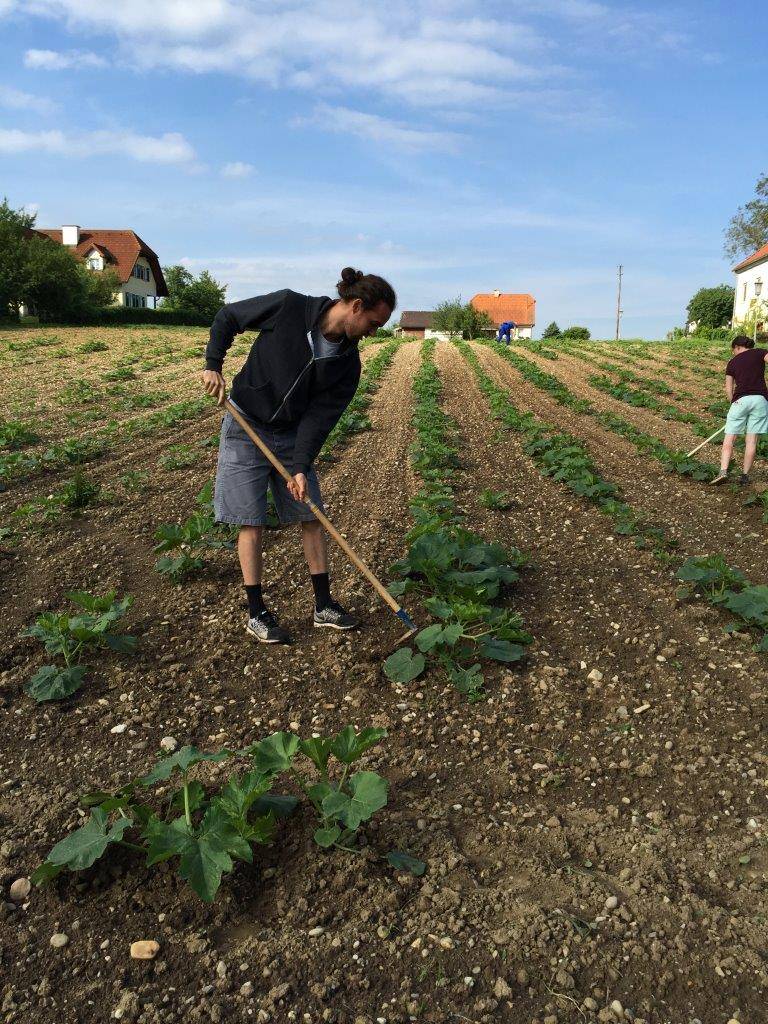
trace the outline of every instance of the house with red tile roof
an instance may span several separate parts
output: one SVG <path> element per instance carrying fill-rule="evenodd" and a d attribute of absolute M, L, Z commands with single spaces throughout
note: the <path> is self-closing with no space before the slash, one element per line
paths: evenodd
<path fill-rule="evenodd" d="M 757 332 L 765 331 L 764 321 L 768 321 L 768 243 L 758 249 L 732 269 L 736 276 L 733 316 L 734 325 L 754 316 L 754 311 L 758 310 Z"/>
<path fill-rule="evenodd" d="M 115 294 L 116 304 L 137 308 L 157 305 L 157 298 L 167 296 L 168 290 L 156 253 L 131 229 L 104 229 L 82 228 L 77 225 L 65 225 L 60 228 L 34 228 L 35 232 L 70 248 L 77 257 L 83 260 L 88 268 L 95 272 L 114 271 L 120 283 L 119 288 Z"/>
<path fill-rule="evenodd" d="M 472 306 L 479 311 L 487 313 L 495 327 L 486 329 L 484 333 L 494 336 L 503 322 L 512 322 L 516 325 L 512 337 L 531 338 L 535 322 L 535 299 L 529 293 L 504 293 L 498 290 L 488 293 L 477 293 L 471 300 Z"/>

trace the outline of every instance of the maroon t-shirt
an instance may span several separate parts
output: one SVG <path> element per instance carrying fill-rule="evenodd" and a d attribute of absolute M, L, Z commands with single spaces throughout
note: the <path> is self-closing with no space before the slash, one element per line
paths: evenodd
<path fill-rule="evenodd" d="M 735 384 L 733 397 L 734 401 L 747 395 L 761 395 L 768 400 L 768 389 L 766 385 L 765 372 L 766 366 L 765 359 L 768 350 L 760 348 L 755 348 L 746 350 L 731 358 L 726 367 L 726 374 L 734 378 Z"/>

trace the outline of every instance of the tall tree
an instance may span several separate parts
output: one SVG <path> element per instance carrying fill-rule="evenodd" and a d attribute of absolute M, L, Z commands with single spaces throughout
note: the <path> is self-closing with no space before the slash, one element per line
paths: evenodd
<path fill-rule="evenodd" d="M 687 307 L 688 321 L 704 327 L 715 328 L 728 325 L 732 317 L 734 300 L 734 288 L 726 283 L 719 286 L 699 289 L 691 299 Z"/>
<path fill-rule="evenodd" d="M 561 336 L 561 331 L 557 323 L 553 321 L 545 328 L 542 334 L 542 339 L 546 339 L 557 338 Z"/>
<path fill-rule="evenodd" d="M 464 337 L 469 339 L 478 337 L 483 329 L 492 328 L 494 325 L 489 315 L 484 311 L 476 309 L 471 303 L 467 303 L 463 308 L 462 325 L 462 332 Z"/>
<path fill-rule="evenodd" d="M 222 285 L 213 278 L 207 270 L 203 270 L 197 279 L 192 281 L 185 289 L 181 298 L 180 308 L 196 315 L 212 320 L 225 301 L 226 285 Z"/>
<path fill-rule="evenodd" d="M 449 300 L 436 305 L 432 318 L 432 330 L 446 332 L 451 339 L 462 334 L 465 320 L 465 309 L 460 296 L 453 300 Z"/>
<path fill-rule="evenodd" d="M 755 198 L 738 209 L 725 231 L 725 240 L 724 247 L 726 256 L 733 260 L 748 256 L 768 242 L 768 176 L 764 175 L 758 179 L 755 189 Z"/>
<path fill-rule="evenodd" d="M 16 315 L 21 301 L 26 260 L 25 256 L 27 235 L 35 222 L 35 215 L 22 210 L 12 210 L 5 197 L 0 205 L 0 316 L 9 313 Z"/>
<path fill-rule="evenodd" d="M 194 277 L 186 268 L 181 265 L 174 265 L 162 268 L 168 291 L 168 295 L 165 299 L 163 304 L 168 308 L 180 308 L 182 296 L 187 287 L 194 281 Z"/>

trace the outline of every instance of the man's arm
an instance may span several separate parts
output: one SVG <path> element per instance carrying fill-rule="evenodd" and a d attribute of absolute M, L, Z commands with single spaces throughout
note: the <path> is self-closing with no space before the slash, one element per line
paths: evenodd
<path fill-rule="evenodd" d="M 222 372 L 223 360 L 236 334 L 251 329 L 263 329 L 273 325 L 285 301 L 288 291 L 284 289 L 279 291 L 227 304 L 218 311 L 212 323 L 209 340 L 205 353 L 205 367 L 202 378 L 206 393 L 216 398 L 218 405 L 223 405 L 226 394 L 226 385 Z"/>
<path fill-rule="evenodd" d="M 295 499 L 304 500 L 306 493 L 306 475 L 326 440 L 353 398 L 358 386 L 360 374 L 359 368 L 356 374 L 333 389 L 317 395 L 307 408 L 298 424 L 292 466 L 294 480 L 288 488 Z"/>
<path fill-rule="evenodd" d="M 725 392 L 729 402 L 733 402 L 733 394 L 734 390 L 735 378 L 727 373 L 725 380 Z"/>

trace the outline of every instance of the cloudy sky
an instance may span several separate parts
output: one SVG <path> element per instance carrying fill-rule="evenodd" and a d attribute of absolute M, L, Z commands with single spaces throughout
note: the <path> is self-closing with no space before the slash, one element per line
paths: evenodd
<path fill-rule="evenodd" d="M 587 324 L 596 337 L 612 335 L 617 264 L 625 265 L 624 335 L 658 337 L 685 318 L 685 305 L 696 287 L 732 280 L 722 249 L 722 231 L 737 206 L 750 199 L 756 178 L 766 171 L 764 54 L 768 9 L 742 0 L 677 0 L 625 2 L 582 0 L 366 0 L 0 0 L 0 191 L 14 205 L 37 209 L 39 226 L 132 227 L 168 262 L 210 269 L 235 299 L 285 286 L 317 294 L 330 294 L 344 264 L 387 275 L 399 293 L 400 309 L 427 308 L 444 299 L 495 289 L 530 292 L 537 298 L 537 334 L 549 322 Z"/>

